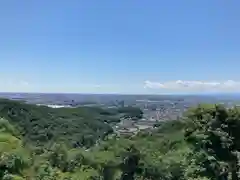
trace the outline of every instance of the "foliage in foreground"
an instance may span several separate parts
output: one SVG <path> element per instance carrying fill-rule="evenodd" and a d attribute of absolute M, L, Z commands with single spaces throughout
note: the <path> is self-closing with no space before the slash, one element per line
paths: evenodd
<path fill-rule="evenodd" d="M 20 179 L 43 180 L 211 180 L 237 180 L 239 171 L 239 160 L 240 138 L 239 132 L 240 128 L 240 112 L 238 108 L 227 109 L 221 106 L 214 105 L 210 106 L 199 105 L 198 107 L 190 109 L 182 120 L 161 123 L 159 127 L 149 132 L 141 132 L 135 136 L 129 137 L 119 137 L 111 136 L 100 142 L 96 145 L 87 150 L 82 148 L 70 148 L 65 141 L 48 144 L 45 146 L 35 147 L 35 143 L 27 142 L 26 144 L 25 138 L 20 129 L 16 130 L 11 123 L 4 118 L 0 120 L 0 179 Z M 61 115 L 63 115 L 68 110 L 64 110 Z"/>

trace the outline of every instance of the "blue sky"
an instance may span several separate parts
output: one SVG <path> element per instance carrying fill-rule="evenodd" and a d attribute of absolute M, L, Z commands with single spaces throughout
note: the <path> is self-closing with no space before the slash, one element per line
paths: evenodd
<path fill-rule="evenodd" d="M 73 0 L 69 1 L 45 0 L 38 1 L 34 0 L 9 0 L 0 2 L 0 87 L 0 91 L 53 92 L 107 93 L 177 93 L 221 91 L 240 91 L 240 85 L 240 19 L 240 0 L 204 0 L 200 1 L 180 0 L 172 0 L 168 1 L 156 0 L 145 1 L 129 0 L 114 1 L 110 0 L 99 1 Z"/>

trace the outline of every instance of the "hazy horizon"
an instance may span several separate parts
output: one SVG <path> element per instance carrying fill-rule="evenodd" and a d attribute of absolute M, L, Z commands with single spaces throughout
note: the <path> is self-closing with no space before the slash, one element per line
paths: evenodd
<path fill-rule="evenodd" d="M 58 95 L 126 95 L 133 96 L 131 95 L 149 96 L 226 96 L 224 95 L 231 96 L 240 96 L 240 93 L 166 93 L 150 94 L 132 93 L 133 94 L 127 93 L 92 93 L 84 93 L 78 92 L 80 93 L 75 92 L 71 93 L 72 92 L 0 92 L 0 96 L 2 94 L 33 94 Z"/>

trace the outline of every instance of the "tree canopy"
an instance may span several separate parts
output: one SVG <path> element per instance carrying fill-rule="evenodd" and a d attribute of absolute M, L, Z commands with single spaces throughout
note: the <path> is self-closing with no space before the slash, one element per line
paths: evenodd
<path fill-rule="evenodd" d="M 119 122 L 119 116 L 127 114 L 131 116 L 137 116 L 136 111 L 141 114 L 141 112 L 136 108 L 131 107 L 123 109 L 105 109 L 98 107 L 89 107 L 67 108 L 51 108 L 43 106 L 39 106 L 27 104 L 20 102 L 2 99 L 0 102 L 0 115 L 5 118 L 9 120 L 9 122 L 13 124 L 22 135 L 25 142 L 33 143 L 36 145 L 43 145 L 51 143 L 56 142 L 62 141 L 72 147 L 89 147 L 95 144 L 97 140 L 102 139 L 113 131 L 111 125 Z"/>

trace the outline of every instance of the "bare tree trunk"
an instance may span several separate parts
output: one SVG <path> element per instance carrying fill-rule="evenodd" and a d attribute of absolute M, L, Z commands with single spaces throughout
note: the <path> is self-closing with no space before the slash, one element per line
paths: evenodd
<path fill-rule="evenodd" d="M 231 180 L 239 180 L 238 175 L 238 162 L 236 158 L 233 162 L 232 161 L 230 165 L 232 166 L 230 166 L 231 170 Z"/>

